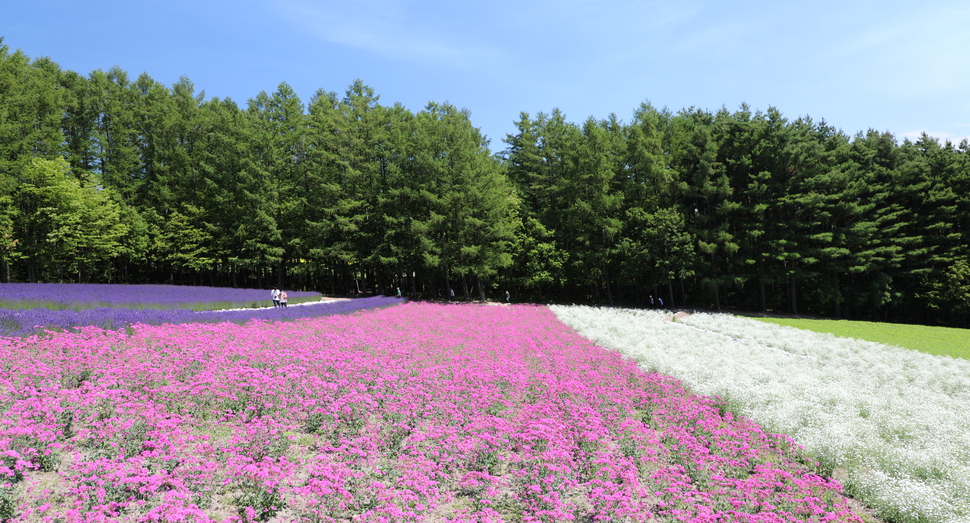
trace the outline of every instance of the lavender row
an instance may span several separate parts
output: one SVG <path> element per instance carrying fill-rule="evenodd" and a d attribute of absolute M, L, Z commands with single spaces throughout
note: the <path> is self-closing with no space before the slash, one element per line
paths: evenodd
<path fill-rule="evenodd" d="M 45 307 L 51 309 L 80 309 L 106 307 L 145 308 L 195 308 L 217 308 L 211 304 L 227 304 L 231 306 L 242 306 L 269 305 L 271 291 L 263 289 L 247 289 L 197 286 L 93 284 L 34 283 L 0 283 L 0 307 L 24 309 Z M 291 303 L 320 298 L 320 292 L 286 291 Z"/>
<path fill-rule="evenodd" d="M 382 308 L 404 302 L 401 298 L 378 296 L 351 300 L 323 302 L 290 307 L 234 310 L 196 311 L 184 309 L 155 309 L 101 308 L 78 310 L 52 310 L 44 308 L 21 310 L 0 309 L 0 336 L 28 336 L 52 330 L 57 331 L 89 326 L 112 330 L 123 329 L 134 324 L 154 325 L 196 323 L 232 323 L 243 324 L 251 320 L 280 321 L 289 321 L 301 318 L 318 317 L 345 314 L 361 310 Z"/>

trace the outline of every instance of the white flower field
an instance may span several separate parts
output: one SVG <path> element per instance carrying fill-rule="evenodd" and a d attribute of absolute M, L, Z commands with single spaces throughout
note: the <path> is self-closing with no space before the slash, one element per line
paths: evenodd
<path fill-rule="evenodd" d="M 876 509 L 878 516 L 894 521 L 951 523 L 970 522 L 970 361 L 930 355 L 898 347 L 794 329 L 725 314 L 695 314 L 672 321 L 671 313 L 569 306 L 551 306 L 559 318 L 601 346 L 612 348 L 639 362 L 642 368 L 676 376 L 696 393 L 721 397 L 729 411 L 755 420 L 769 432 L 787 434 L 803 447 L 805 456 L 819 462 L 819 474 L 832 475 L 843 484 L 846 492 Z"/>

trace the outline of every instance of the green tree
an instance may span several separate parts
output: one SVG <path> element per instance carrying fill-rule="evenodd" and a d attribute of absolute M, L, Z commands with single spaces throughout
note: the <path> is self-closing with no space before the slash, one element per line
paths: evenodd
<path fill-rule="evenodd" d="M 305 214 L 306 239 L 308 243 L 307 258 L 316 264 L 326 266 L 330 292 L 335 293 L 338 262 L 346 250 L 346 245 L 341 244 L 342 238 L 336 224 L 337 202 L 342 196 L 340 156 L 340 141 L 343 137 L 343 108 L 337 93 L 321 90 L 315 93 L 307 107 L 307 167 L 305 171 L 307 178 L 307 210 Z"/>
<path fill-rule="evenodd" d="M 787 174 L 781 155 L 785 122 L 776 111 L 752 113 L 749 107 L 743 104 L 738 110 L 730 114 L 724 111 L 718 113 L 720 137 L 718 152 L 731 186 L 734 200 L 738 203 L 737 218 L 745 226 L 738 229 L 738 259 L 735 263 L 741 280 L 756 282 L 761 311 L 768 309 L 768 286 L 783 277 L 774 262 L 775 254 L 771 247 L 778 232 L 777 225 L 781 208 L 777 203 L 788 189 L 784 184 Z"/>
<path fill-rule="evenodd" d="M 775 260 L 781 262 L 781 276 L 787 281 L 789 310 L 793 314 L 798 314 L 799 292 L 800 285 L 807 284 L 816 278 L 822 249 L 830 238 L 829 231 L 819 230 L 817 213 L 820 202 L 817 194 L 811 191 L 810 183 L 825 170 L 825 160 L 819 128 L 810 118 L 802 117 L 784 127 L 781 152 L 782 176 L 776 180 L 784 190 L 776 201 L 779 211 L 775 222 L 776 232 L 770 240 Z"/>
<path fill-rule="evenodd" d="M 170 89 L 143 73 L 137 78 L 132 87 L 136 95 L 133 108 L 135 123 L 138 133 L 136 144 L 141 172 L 137 176 L 143 181 L 138 186 L 140 190 L 135 199 L 136 205 L 143 211 L 149 208 L 165 208 L 173 197 L 171 185 L 177 185 L 177 181 L 171 178 L 169 166 L 171 162 L 169 148 L 179 145 L 170 132 L 170 128 L 176 124 L 175 109 L 175 99 Z M 185 96 L 186 90 L 183 86 L 180 90 L 183 107 L 178 114 L 191 115 L 192 111 L 187 99 L 193 99 L 193 96 Z"/>
<path fill-rule="evenodd" d="M 13 198 L 6 195 L 0 196 L 0 260 L 3 264 L 3 275 L 6 282 L 11 284 L 11 264 L 18 256 L 18 249 L 17 251 L 18 240 L 15 236 L 15 226 L 14 219 L 16 210 L 13 204 Z"/>
<path fill-rule="evenodd" d="M 91 165 L 80 165 L 82 170 L 97 172 L 103 184 L 114 189 L 127 202 L 133 202 L 143 180 L 137 141 L 140 131 L 136 124 L 135 102 L 138 94 L 134 86 L 130 84 L 126 73 L 119 68 L 115 67 L 106 72 L 99 70 L 92 72 L 89 78 L 86 100 L 87 116 L 93 124 L 89 140 L 90 151 L 85 155 L 91 159 Z"/>
<path fill-rule="evenodd" d="M 680 113 L 673 120 L 674 133 L 672 140 L 672 163 L 676 172 L 680 173 L 686 189 L 682 204 L 687 218 L 688 229 L 697 240 L 697 250 L 706 260 L 706 270 L 696 270 L 702 275 L 702 280 L 712 291 L 715 308 L 721 309 L 720 291 L 723 285 L 737 282 L 727 271 L 729 260 L 739 249 L 734 229 L 737 205 L 731 198 L 733 191 L 723 165 L 717 158 L 718 145 L 715 137 L 713 115 L 705 111 L 692 110 Z"/>
<path fill-rule="evenodd" d="M 79 180 L 70 173 L 69 165 L 62 157 L 51 159 L 36 158 L 24 169 L 14 200 L 19 206 L 13 218 L 16 239 L 19 245 L 18 256 L 26 261 L 28 278 L 31 282 L 45 279 L 86 281 L 90 275 L 105 278 L 107 274 L 95 274 L 101 262 L 116 257 L 127 228 L 121 220 L 118 206 L 108 190 L 98 187 L 88 178 Z"/>
<path fill-rule="evenodd" d="M 431 102 L 416 117 L 417 132 L 414 150 L 418 169 L 427 174 L 429 214 L 420 226 L 428 242 L 422 250 L 425 256 L 425 265 L 444 277 L 446 295 L 452 291 L 452 276 L 458 276 L 465 298 L 469 297 L 468 278 L 473 278 L 482 300 L 485 293 L 479 279 L 493 277 L 497 270 L 511 263 L 510 248 L 514 239 L 513 192 L 498 164 L 492 159 L 485 140 L 471 124 L 468 111 L 458 109 L 451 105 Z"/>
<path fill-rule="evenodd" d="M 614 302 L 611 270 L 616 263 L 620 233 L 622 224 L 619 215 L 622 206 L 623 196 L 619 189 L 613 151 L 609 133 L 604 122 L 598 122 L 591 118 L 583 124 L 580 144 L 576 151 L 575 167 L 569 171 L 563 198 L 566 211 L 565 226 L 573 240 L 569 245 L 574 254 L 572 261 L 575 279 L 596 288 L 605 288 L 607 302 L 611 307 Z"/>
<path fill-rule="evenodd" d="M 568 254 L 559 290 L 563 300 L 568 289 L 573 288 L 578 284 L 571 268 L 575 254 L 571 246 L 572 239 L 567 225 L 569 198 L 567 186 L 570 173 L 574 168 L 579 144 L 582 138 L 580 130 L 575 124 L 567 122 L 560 110 L 554 109 L 551 114 L 538 113 L 534 119 L 522 112 L 520 120 L 516 123 L 518 134 L 506 136 L 505 142 L 509 145 L 504 154 L 508 176 L 517 192 L 526 231 L 534 231 L 538 236 L 526 242 L 520 239 L 519 244 L 528 243 L 545 244 L 552 254 L 558 250 Z M 529 264 L 516 263 L 512 279 L 527 282 L 531 277 L 524 272 Z M 529 218 L 534 218 L 538 223 L 530 227 Z"/>
<path fill-rule="evenodd" d="M 11 53 L 0 37 L 0 195 L 12 193 L 17 183 L 17 178 L 35 156 L 51 156 L 62 153 L 63 141 L 59 125 L 65 106 L 60 85 L 61 72 L 58 66 L 48 58 L 31 59 L 20 50 Z"/>
<path fill-rule="evenodd" d="M 177 210 L 172 212 L 164 224 L 157 238 L 157 250 L 165 256 L 162 260 L 182 277 L 186 272 L 195 273 L 211 269 L 215 261 L 210 255 L 211 235 L 197 226 L 200 210 L 190 205 L 184 205 L 184 214 Z"/>
<path fill-rule="evenodd" d="M 519 267 L 517 284 L 522 288 L 535 293 L 539 301 L 543 301 L 554 289 L 561 288 L 566 285 L 566 264 L 569 257 L 568 253 L 557 244 L 553 232 L 545 227 L 540 221 L 532 217 L 526 217 L 521 225 L 517 230 L 515 243 L 512 250 L 513 254 L 512 266 Z"/>
<path fill-rule="evenodd" d="M 203 219 L 195 224 L 200 230 L 200 234 L 210 238 L 211 248 L 204 256 L 211 259 L 209 269 L 220 269 L 232 286 L 240 285 L 240 273 L 246 276 L 259 269 L 262 249 L 257 247 L 263 239 L 262 218 L 267 216 L 263 196 L 270 181 L 257 175 L 254 159 L 254 121 L 230 99 L 211 99 L 200 106 L 201 145 L 198 155 L 198 165 L 204 185 L 203 190 L 205 204 L 204 213 L 196 211 L 194 215 L 204 214 Z"/>
<path fill-rule="evenodd" d="M 666 285 L 668 305 L 674 306 L 673 281 L 690 276 L 694 258 L 693 239 L 686 230 L 686 224 L 680 204 L 687 187 L 668 163 L 664 129 L 668 128 L 670 115 L 644 102 L 635 112 L 633 121 L 625 131 L 624 159 L 620 168 L 624 196 L 623 207 L 622 271 L 625 279 L 636 284 L 638 303 L 645 303 L 644 287 L 651 289 Z"/>
<path fill-rule="evenodd" d="M 946 269 L 941 283 L 935 290 L 939 294 L 940 300 L 947 304 L 959 316 L 961 325 L 966 326 L 966 316 L 970 310 L 970 264 L 964 259 L 954 260 L 951 266 Z"/>
<path fill-rule="evenodd" d="M 891 304 L 908 314 L 914 309 L 923 311 L 922 321 L 927 321 L 941 309 L 949 306 L 946 300 L 932 290 L 940 283 L 946 281 L 946 273 L 957 260 L 966 258 L 967 218 L 961 210 L 966 208 L 966 196 L 961 193 L 967 189 L 965 168 L 961 168 L 960 153 L 949 143 L 943 144 L 924 133 L 915 143 L 906 139 L 898 151 L 899 163 L 894 172 L 894 183 L 889 200 L 902 210 L 897 243 L 903 250 Z"/>
<path fill-rule="evenodd" d="M 341 272 L 353 279 L 358 290 L 368 292 L 368 273 L 382 273 L 381 254 L 385 250 L 373 248 L 381 243 L 383 232 L 381 210 L 388 167 L 388 150 L 387 108 L 381 105 L 375 91 L 358 79 L 347 89 L 339 107 L 335 137 L 337 170 L 336 183 L 341 189 L 328 207 L 333 222 L 328 249 L 336 265 L 341 266 Z"/>
<path fill-rule="evenodd" d="M 136 83 L 136 91 L 140 93 L 139 106 L 136 117 L 149 119 L 141 124 L 142 132 L 139 147 L 145 166 L 142 214 L 146 219 L 156 265 L 162 272 L 156 276 L 173 281 L 176 271 L 183 282 L 187 272 L 196 270 L 190 265 L 170 265 L 171 261 L 177 259 L 179 252 L 165 250 L 178 244 L 165 241 L 163 237 L 171 219 L 188 217 L 193 220 L 190 228 L 206 232 L 208 219 L 206 212 L 209 186 L 203 168 L 203 137 L 207 131 L 202 110 L 204 92 L 196 94 L 194 84 L 184 76 L 168 90 L 163 91 L 149 79 L 142 77 Z M 205 255 L 199 255 L 208 260 L 213 258 L 212 243 L 206 245 Z M 189 274 L 192 283 L 198 283 L 198 273 Z"/>
<path fill-rule="evenodd" d="M 250 112 L 254 119 L 259 138 L 259 165 L 265 169 L 265 175 L 271 180 L 269 190 L 266 195 L 268 204 L 267 213 L 272 217 L 278 232 L 268 239 L 267 261 L 275 266 L 277 285 L 287 284 L 286 273 L 288 265 L 297 263 L 305 256 L 306 247 L 303 240 L 305 224 L 306 196 L 308 185 L 308 176 L 306 170 L 306 118 L 302 102 L 286 82 L 280 84 L 272 95 L 262 92 L 250 102 Z"/>
<path fill-rule="evenodd" d="M 421 167 L 420 156 L 416 148 L 421 141 L 418 129 L 419 123 L 414 114 L 397 103 L 388 112 L 388 138 L 383 148 L 386 164 L 381 203 L 382 236 L 375 249 L 379 264 L 391 273 L 392 284 L 404 287 L 404 292 L 417 297 L 418 275 L 426 275 L 430 273 L 424 265 L 425 257 L 431 245 L 428 237 L 434 184 L 430 173 Z"/>

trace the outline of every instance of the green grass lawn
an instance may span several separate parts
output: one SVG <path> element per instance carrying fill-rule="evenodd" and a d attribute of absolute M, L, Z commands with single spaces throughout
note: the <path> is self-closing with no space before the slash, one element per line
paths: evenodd
<path fill-rule="evenodd" d="M 836 335 L 895 345 L 935 355 L 942 355 L 970 359 L 970 329 L 961 329 L 942 327 L 841 320 L 807 319 L 756 317 L 757 320 L 818 332 L 831 333 Z"/>

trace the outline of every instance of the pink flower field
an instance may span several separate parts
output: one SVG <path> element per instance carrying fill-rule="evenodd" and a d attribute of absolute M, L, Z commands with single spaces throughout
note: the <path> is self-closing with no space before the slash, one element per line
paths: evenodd
<path fill-rule="evenodd" d="M 757 425 L 724 412 L 717 401 L 687 393 L 675 378 L 639 371 L 636 364 L 577 335 L 544 307 L 408 304 L 352 315 L 271 323 L 132 326 L 131 333 L 91 328 L 24 339 L 0 338 L 0 471 L 5 477 L 0 518 L 12 521 L 178 521 L 435 522 L 862 521 L 850 510 L 837 482 L 814 475 L 789 438 L 764 433 Z"/>

